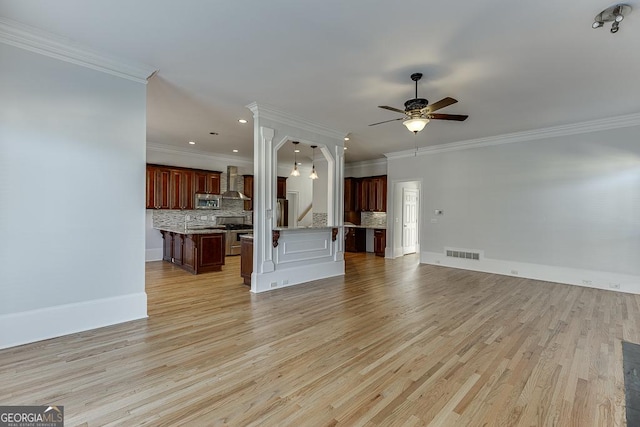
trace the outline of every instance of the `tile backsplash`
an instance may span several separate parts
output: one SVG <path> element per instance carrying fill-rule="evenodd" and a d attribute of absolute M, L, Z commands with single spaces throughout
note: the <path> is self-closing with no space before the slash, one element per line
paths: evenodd
<path fill-rule="evenodd" d="M 244 202 L 240 200 L 222 199 L 221 204 L 222 208 L 218 210 L 210 210 L 206 209 L 194 210 L 153 210 L 153 227 L 184 227 L 185 223 L 189 226 L 206 225 L 217 224 L 216 218 L 220 216 L 244 216 L 246 224 L 252 222 L 252 211 L 244 211 Z"/>
<path fill-rule="evenodd" d="M 361 212 L 361 226 L 377 226 L 386 227 L 387 223 L 387 212 Z"/>
<path fill-rule="evenodd" d="M 320 227 L 327 226 L 328 220 L 328 214 L 326 213 L 313 213 L 312 216 L 312 223 L 314 227 Z"/>

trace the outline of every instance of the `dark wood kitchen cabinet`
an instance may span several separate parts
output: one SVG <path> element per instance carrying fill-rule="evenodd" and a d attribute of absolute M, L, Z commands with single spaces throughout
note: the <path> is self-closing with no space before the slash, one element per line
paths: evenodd
<path fill-rule="evenodd" d="M 146 169 L 146 209 L 194 209 L 195 193 L 220 194 L 221 172 L 147 164 Z"/>
<path fill-rule="evenodd" d="M 359 186 L 357 190 L 356 198 L 354 204 L 358 208 L 355 210 L 375 212 L 386 212 L 387 194 L 387 179 L 386 174 L 382 176 L 377 176 L 361 178 L 359 180 Z"/>
<path fill-rule="evenodd" d="M 170 205 L 169 203 L 170 209 L 193 209 L 195 191 L 194 193 L 193 179 L 194 175 L 192 171 L 180 169 L 170 169 L 170 190 L 169 195 Z"/>
<path fill-rule="evenodd" d="M 254 179 L 254 175 L 243 175 L 243 181 L 244 185 L 243 192 L 245 195 L 251 199 L 253 198 Z M 249 211 L 253 210 L 253 204 L 252 200 L 245 200 L 244 203 L 244 210 Z"/>
<path fill-rule="evenodd" d="M 146 209 L 170 209 L 170 192 L 171 170 L 168 168 L 151 165 L 147 165 L 146 172 Z"/>
<path fill-rule="evenodd" d="M 195 193 L 217 194 L 221 194 L 221 173 L 217 172 L 198 171 L 194 171 L 194 177 Z"/>
<path fill-rule="evenodd" d="M 277 198 L 280 199 L 286 199 L 286 182 L 287 178 L 285 177 L 277 177 Z"/>
<path fill-rule="evenodd" d="M 375 255 L 383 257 L 385 256 L 386 240 L 386 229 L 374 229 L 374 251 Z"/>
<path fill-rule="evenodd" d="M 386 212 L 387 196 L 387 177 L 385 176 L 370 177 L 369 196 L 369 210 L 376 212 Z"/>
<path fill-rule="evenodd" d="M 345 227 L 345 252 L 366 252 L 366 229 L 361 228 L 349 227 Z"/>
<path fill-rule="evenodd" d="M 216 271 L 221 271 L 222 267 L 225 263 L 225 233 L 195 234 L 187 234 L 164 230 L 160 230 L 164 241 L 163 248 L 163 260 L 170 262 L 193 274 L 197 274 Z"/>
<path fill-rule="evenodd" d="M 357 211 L 356 205 L 356 201 L 357 179 L 353 178 L 344 178 L 344 212 L 351 211 Z"/>
<path fill-rule="evenodd" d="M 253 269 L 253 235 L 243 235 L 241 238 L 241 276 L 245 285 L 251 285 L 251 277 Z"/>

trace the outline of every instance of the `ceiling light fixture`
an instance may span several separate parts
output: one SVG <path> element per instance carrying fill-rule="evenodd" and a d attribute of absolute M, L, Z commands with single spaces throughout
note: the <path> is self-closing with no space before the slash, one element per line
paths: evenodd
<path fill-rule="evenodd" d="M 422 118 L 418 117 L 416 118 L 412 118 L 405 121 L 403 121 L 403 125 L 407 127 L 407 129 L 415 134 L 416 134 L 422 130 L 423 130 L 426 125 L 430 120 L 426 118 Z"/>
<path fill-rule="evenodd" d="M 592 28 L 596 29 L 602 27 L 605 22 L 613 22 L 610 30 L 611 33 L 617 33 L 619 30 L 619 25 L 622 21 L 626 15 L 630 13 L 632 9 L 630 5 L 626 4 L 616 4 L 604 10 L 595 16 Z"/>
<path fill-rule="evenodd" d="M 193 141 L 192 141 L 187 142 L 191 145 L 195 145 L 196 143 Z"/>
<path fill-rule="evenodd" d="M 247 120 L 245 119 L 239 119 L 238 122 L 242 124 L 246 124 L 247 122 Z"/>
<path fill-rule="evenodd" d="M 294 149 L 294 165 L 293 169 L 290 174 L 292 176 L 300 176 L 300 173 L 298 169 L 297 156 L 298 149 Z M 296 148 L 300 141 L 292 141 L 292 145 L 293 143 Z"/>
<path fill-rule="evenodd" d="M 312 160 L 312 168 L 309 178 L 313 180 L 318 179 L 318 175 L 315 169 L 315 148 L 317 148 L 317 146 L 315 145 L 311 145 L 312 151 L 313 149 Z"/>
<path fill-rule="evenodd" d="M 237 149 L 233 149 L 233 151 L 232 149 L 233 153 L 237 153 L 240 151 Z"/>
<path fill-rule="evenodd" d="M 344 137 L 344 141 L 348 141 L 351 139 L 348 137 Z"/>

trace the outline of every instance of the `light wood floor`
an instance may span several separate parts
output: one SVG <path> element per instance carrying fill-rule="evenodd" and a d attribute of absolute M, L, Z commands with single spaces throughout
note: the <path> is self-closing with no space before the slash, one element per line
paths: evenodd
<path fill-rule="evenodd" d="M 256 295 L 250 294 L 239 278 L 238 257 L 229 260 L 224 272 L 193 276 L 164 262 L 147 263 L 148 319 L 0 351 L 0 405 L 59 404 L 65 407 L 66 425 L 149 425 L 376 426 L 438 425 L 443 426 L 620 426 L 625 424 L 621 340 L 640 342 L 640 296 L 417 264 L 415 255 L 391 261 L 365 254 L 347 254 L 347 276 Z"/>

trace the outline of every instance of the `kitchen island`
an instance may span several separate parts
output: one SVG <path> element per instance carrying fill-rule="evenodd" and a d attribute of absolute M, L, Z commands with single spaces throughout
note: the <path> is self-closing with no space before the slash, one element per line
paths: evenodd
<path fill-rule="evenodd" d="M 156 227 L 161 233 L 164 241 L 163 248 L 163 260 L 171 263 L 193 274 L 197 274 L 209 272 L 220 271 L 225 263 L 225 231 L 217 227 L 212 227 L 192 229 L 186 229 L 182 227 Z"/>

